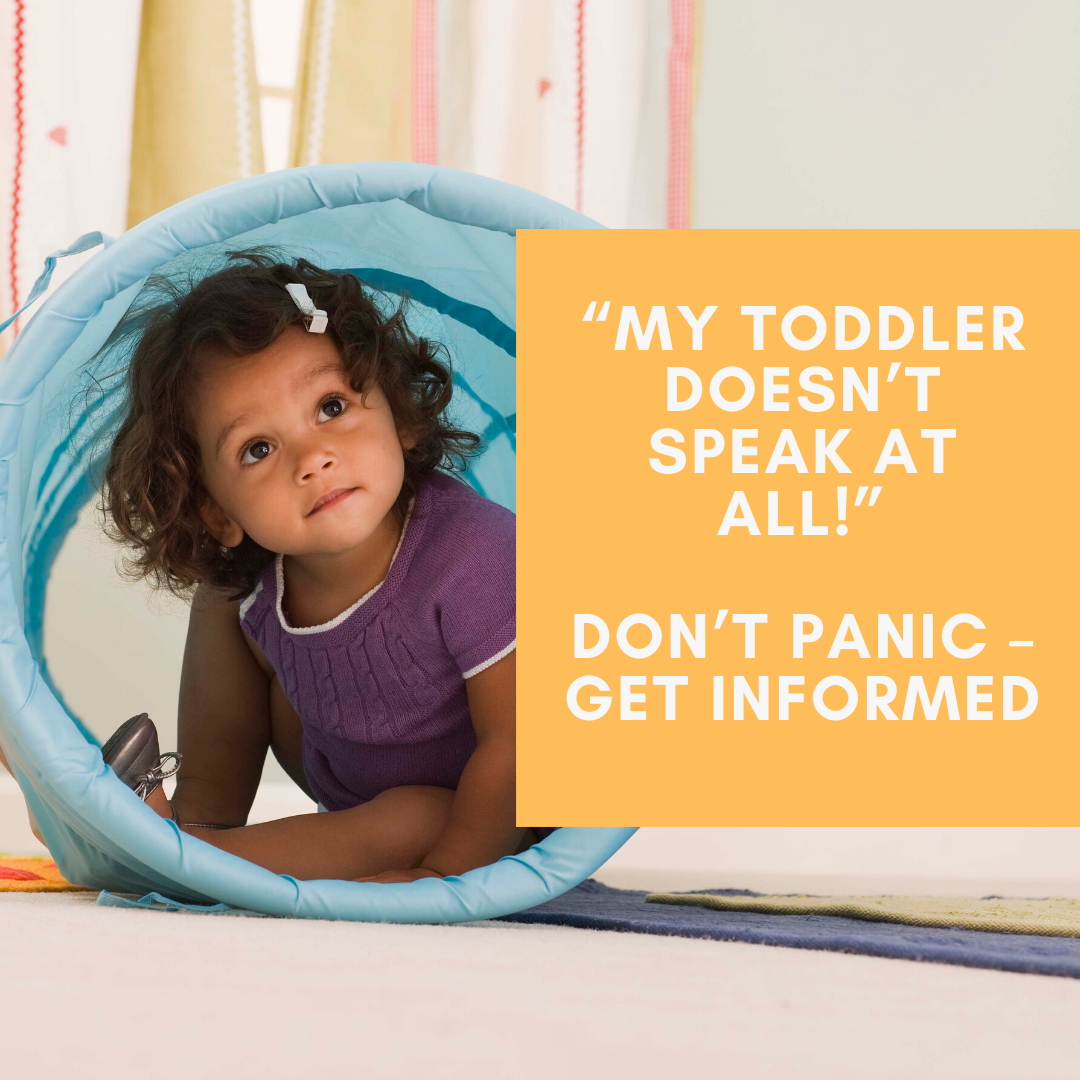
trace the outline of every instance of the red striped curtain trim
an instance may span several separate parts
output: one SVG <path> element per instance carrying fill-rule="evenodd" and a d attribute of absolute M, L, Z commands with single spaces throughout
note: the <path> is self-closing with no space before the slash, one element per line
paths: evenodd
<path fill-rule="evenodd" d="M 680 229 L 689 227 L 690 203 L 691 91 L 691 73 L 695 16 L 694 0 L 670 0 L 671 41 L 668 69 L 669 93 L 669 143 L 667 197 L 667 228 Z"/>
<path fill-rule="evenodd" d="M 25 119 L 24 108 L 25 94 L 24 71 L 25 17 L 25 0 L 14 0 L 14 53 L 13 60 L 14 82 L 15 144 L 13 167 L 11 212 L 9 242 L 9 266 L 11 311 L 17 311 L 19 307 L 18 274 L 17 275 L 19 230 L 21 211 L 21 193 L 25 146 Z M 17 321 L 13 327 L 13 334 L 18 334 L 19 327 Z"/>
<path fill-rule="evenodd" d="M 418 163 L 437 164 L 436 89 L 436 0 L 415 0 L 414 14 L 413 69 L 413 160 Z"/>
<path fill-rule="evenodd" d="M 576 95 L 575 110 L 576 132 L 575 181 L 575 208 L 579 213 L 583 211 L 584 133 L 585 97 L 584 81 L 585 77 L 585 36 L 584 32 L 585 14 L 585 0 L 576 0 L 575 25 L 576 71 Z"/>

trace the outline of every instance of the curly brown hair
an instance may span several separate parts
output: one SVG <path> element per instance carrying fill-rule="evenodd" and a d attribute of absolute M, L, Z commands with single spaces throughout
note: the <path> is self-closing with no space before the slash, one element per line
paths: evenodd
<path fill-rule="evenodd" d="M 327 333 L 338 347 L 349 382 L 359 394 L 376 384 L 386 397 L 399 430 L 416 441 L 404 451 L 404 485 L 395 507 L 400 518 L 420 479 L 435 470 L 460 471 L 480 447 L 480 436 L 454 427 L 445 414 L 453 393 L 449 358 L 441 344 L 415 335 L 407 325 L 405 297 L 386 315 L 353 274 L 326 271 L 305 260 L 278 261 L 263 249 L 229 253 L 230 265 L 186 287 L 167 274 L 152 276 L 106 346 L 115 348 L 126 339 L 135 341 L 125 377 L 128 410 L 113 440 L 105 470 L 100 508 L 109 537 L 133 549 L 125 563 L 126 573 L 185 597 L 201 581 L 230 591 L 235 599 L 249 593 L 274 554 L 246 536 L 236 548 L 223 548 L 206 529 L 199 510 L 208 497 L 200 477 L 200 452 L 190 413 L 190 391 L 197 362 L 215 352 L 244 357 L 269 347 L 287 327 L 307 322 L 284 287 L 292 282 L 306 285 L 316 307 L 328 312 Z"/>

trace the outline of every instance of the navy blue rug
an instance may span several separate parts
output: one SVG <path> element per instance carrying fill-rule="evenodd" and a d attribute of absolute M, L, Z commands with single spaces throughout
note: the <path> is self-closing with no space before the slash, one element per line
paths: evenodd
<path fill-rule="evenodd" d="M 644 903 L 645 891 L 614 889 L 590 879 L 554 900 L 505 918 L 500 921 L 572 926 L 580 928 L 677 936 L 790 947 L 837 951 L 883 957 L 952 964 L 1024 973 L 1080 978 L 1080 939 L 997 933 L 972 930 L 926 928 L 821 915 L 779 915 Z M 745 890 L 719 889 L 693 891 L 734 896 L 762 895 Z"/>

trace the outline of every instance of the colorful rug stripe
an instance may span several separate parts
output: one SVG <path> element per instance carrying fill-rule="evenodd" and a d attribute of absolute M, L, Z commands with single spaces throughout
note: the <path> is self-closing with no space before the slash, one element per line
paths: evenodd
<path fill-rule="evenodd" d="M 55 862 L 45 857 L 23 857 L 0 855 L 0 892 L 54 892 L 89 891 L 81 887 L 70 883 L 62 876 Z"/>

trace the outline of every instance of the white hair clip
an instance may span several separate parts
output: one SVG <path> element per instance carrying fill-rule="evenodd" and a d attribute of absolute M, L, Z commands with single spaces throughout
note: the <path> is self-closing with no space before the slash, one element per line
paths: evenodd
<path fill-rule="evenodd" d="M 326 312 L 316 308 L 305 286 L 298 283 L 286 284 L 286 288 L 294 302 L 304 315 L 308 316 L 307 331 L 314 333 L 324 333 L 327 326 L 328 320 Z"/>

